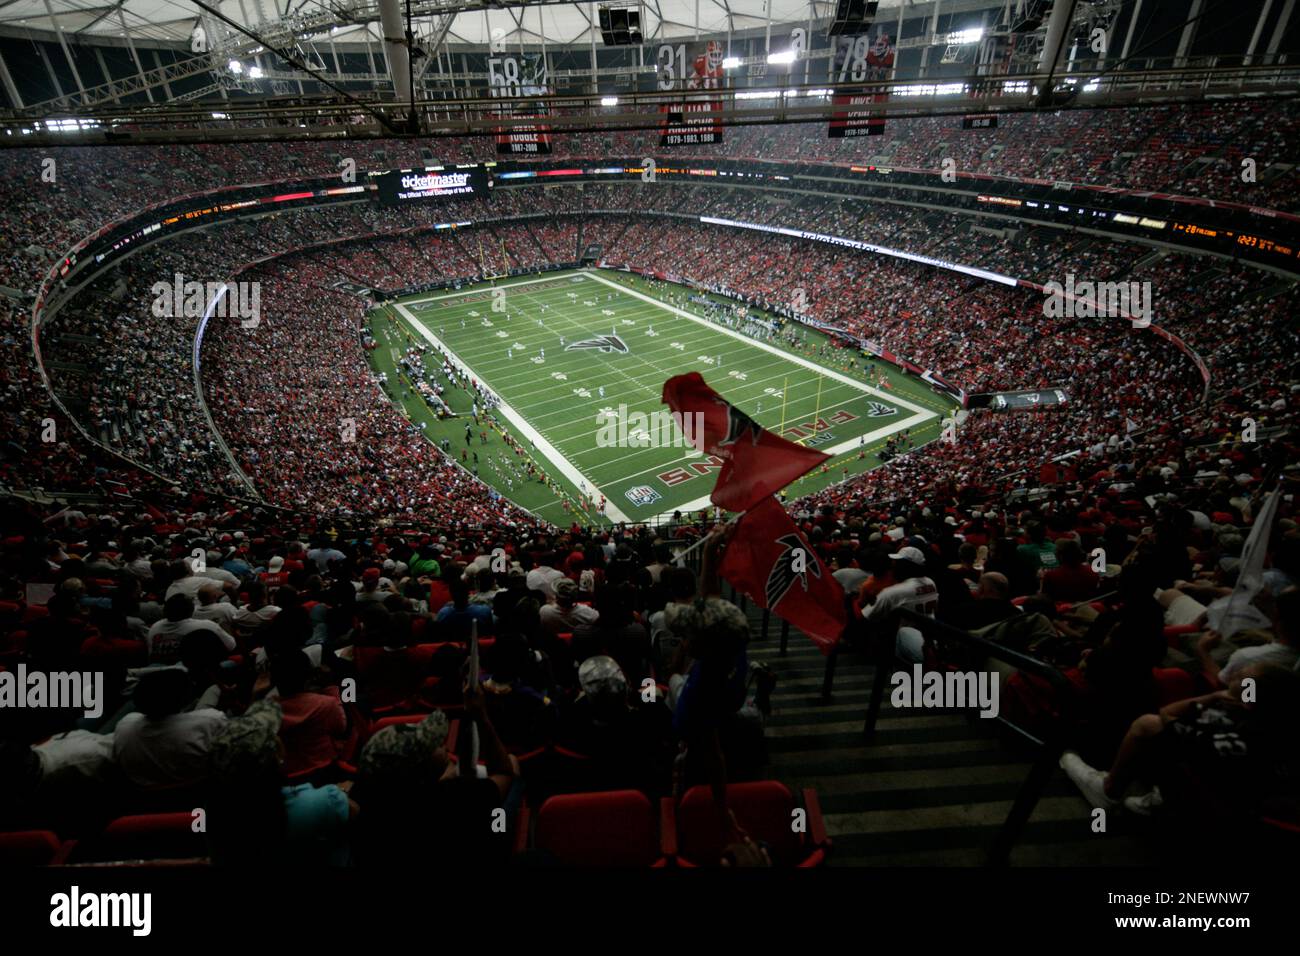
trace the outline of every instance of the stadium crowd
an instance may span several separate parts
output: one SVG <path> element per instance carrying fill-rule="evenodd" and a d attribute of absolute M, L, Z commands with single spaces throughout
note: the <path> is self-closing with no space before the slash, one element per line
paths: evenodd
<path fill-rule="evenodd" d="M 872 208 L 836 197 L 767 195 L 695 185 L 651 190 L 615 186 L 498 191 L 486 224 L 435 233 L 436 213 L 359 204 L 283 213 L 146 247 L 72 297 L 37 331 L 54 394 L 104 448 L 87 445 L 50 401 L 34 362 L 26 311 L 4 299 L 0 478 L 9 486 L 89 494 L 72 502 L 0 501 L 0 667 L 103 672 L 110 698 L 103 715 L 4 711 L 0 829 L 36 828 L 89 837 L 110 818 L 139 809 L 212 809 L 208 852 L 218 861 L 276 858 L 374 866 L 402 853 L 453 854 L 470 844 L 496 860 L 510 851 L 500 834 L 442 826 L 469 811 L 518 808 L 560 790 L 636 789 L 652 797 L 759 776 L 772 676 L 747 658 L 748 626 L 713 578 L 725 534 L 709 536 L 699 572 L 672 566 L 673 552 L 709 529 L 690 517 L 668 530 L 550 528 L 501 498 L 401 417 L 366 364 L 361 289 L 389 289 L 540 268 L 600 245 L 602 258 L 784 309 L 804 290 L 807 315 L 939 372 L 966 391 L 1064 386 L 1065 404 L 1033 413 L 972 410 L 950 441 L 903 450 L 883 466 L 788 504 L 852 602 L 848 643 L 870 638 L 891 607 L 922 607 L 957 628 L 983 628 L 1063 670 L 1078 694 L 1065 769 L 1093 803 L 1147 815 L 1163 802 L 1185 809 L 1211 794 L 1218 807 L 1252 820 L 1293 799 L 1298 645 L 1295 409 L 1300 400 L 1295 287 L 1222 262 L 962 217 L 921 207 Z M 1011 118 L 1003 150 L 955 152 L 973 170 L 1215 194 L 1224 165 L 1277 140 L 1261 108 L 1161 107 L 1153 124 L 1130 128 L 1085 111 Z M 333 146 L 186 147 L 166 166 L 139 150 L 70 155 L 52 199 L 3 182 L 6 226 L 0 284 L 30 292 L 44 265 L 95 225 L 72 214 L 141 208 L 186 175 L 190 189 L 268 178 L 286 173 L 328 175 L 339 157 Z M 1048 318 L 1040 295 L 893 258 L 690 220 L 706 213 L 862 238 L 1047 282 L 1066 272 L 1151 283 L 1155 323 L 1187 345 L 1115 319 Z M 211 322 L 195 369 L 198 316 L 158 310 L 155 287 L 199 264 L 207 276 L 258 284 L 262 314 L 250 329 L 233 316 Z M 1266 624 L 1226 637 L 1210 626 L 1210 606 L 1234 586 L 1268 480 L 1284 491 L 1266 551 Z M 838 162 L 860 150 L 782 127 L 769 141 L 739 129 L 727 149 Z M 955 133 L 916 119 L 912 137 L 872 145 L 899 164 L 931 165 L 954 150 Z M 1016 715 L 1031 725 L 1061 711 L 1062 702 L 1025 675 L 1006 675 Z M 484 639 L 480 692 L 462 690 L 472 627 Z M 358 144 L 373 164 L 414 164 L 407 144 Z M 461 736 L 477 726 L 483 770 L 462 774 Z M 450 809 L 396 838 L 417 799 Z M 1266 706 L 1240 699 L 1243 676 L 1268 686 Z M 639 146 L 635 135 L 615 134 L 614 149 Z M 727 840 L 743 840 L 739 823 L 723 820 Z M 1226 757 L 1214 734 L 1240 742 Z"/>
<path fill-rule="evenodd" d="M 1147 108 L 1129 118 L 1125 111 L 1087 110 L 1005 115 L 997 130 L 962 131 L 951 116 L 890 120 L 883 138 L 828 139 L 820 124 L 739 127 L 728 131 L 724 144 L 679 149 L 674 155 L 708 158 L 781 159 L 796 156 L 807 163 L 869 163 L 937 170 L 944 159 L 953 159 L 959 171 L 1188 194 L 1293 211 L 1294 171 L 1290 156 L 1277 154 L 1294 136 L 1300 116 L 1285 99 L 1277 103 L 1214 103 Z M 298 178 L 343 176 L 350 168 L 344 160 L 353 160 L 360 176 L 366 171 L 425 165 L 429 160 L 412 141 L 350 141 L 345 148 L 331 142 L 194 144 L 163 150 L 128 145 L 107 150 L 80 147 L 6 151 L 0 159 L 0 200 L 5 228 L 0 231 L 0 286 L 29 293 L 71 245 L 100 227 L 167 199 L 228 187 Z M 641 158 L 656 153 L 658 132 L 582 133 L 553 137 L 556 158 Z M 442 162 L 478 162 L 494 158 L 493 138 L 439 140 L 435 159 Z M 1241 159 L 1256 160 L 1256 182 L 1241 180 Z M 45 160 L 55 161 L 51 179 Z"/>

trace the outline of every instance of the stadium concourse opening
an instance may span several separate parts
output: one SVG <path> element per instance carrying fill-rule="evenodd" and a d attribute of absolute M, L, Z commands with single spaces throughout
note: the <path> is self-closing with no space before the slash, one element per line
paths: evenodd
<path fill-rule="evenodd" d="M 1251 897 L 1261 861 L 1293 861 L 1300 829 L 1300 447 L 1300 209 L 1295 4 L 1195 0 L 649 3 L 317 2 L 290 5 L 9 0 L 0 19 L 0 344 L 0 862 L 35 899 L 13 921 L 179 935 L 220 871 L 284 864 L 330 871 L 353 914 L 397 871 L 687 869 L 887 868 L 877 904 L 924 918 L 938 883 L 908 882 L 905 866 L 954 883 L 942 897 L 1111 931 L 1131 917 L 1234 929 L 1269 903 Z M 996 884 L 968 871 L 981 865 L 1036 872 Z"/>

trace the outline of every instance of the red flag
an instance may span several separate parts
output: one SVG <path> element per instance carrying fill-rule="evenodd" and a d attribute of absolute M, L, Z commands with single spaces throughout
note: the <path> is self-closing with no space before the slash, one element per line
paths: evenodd
<path fill-rule="evenodd" d="M 776 499 L 768 497 L 740 518 L 719 570 L 722 577 L 761 607 L 767 608 L 810 636 L 824 654 L 839 640 L 846 623 L 843 589 Z"/>
<path fill-rule="evenodd" d="M 684 431 L 704 454 L 717 457 L 722 464 L 711 499 L 715 505 L 729 511 L 746 511 L 831 457 L 825 453 L 796 444 L 767 431 L 709 387 L 698 372 L 673 377 L 664 383 L 662 401 L 681 417 Z"/>

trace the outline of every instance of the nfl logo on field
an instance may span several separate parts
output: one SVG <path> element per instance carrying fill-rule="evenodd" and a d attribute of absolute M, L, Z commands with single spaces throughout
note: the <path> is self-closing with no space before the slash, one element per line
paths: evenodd
<path fill-rule="evenodd" d="M 653 503 L 659 500 L 662 496 L 653 488 L 647 485 L 640 485 L 627 490 L 624 494 L 630 502 L 635 506 L 642 507 Z"/>

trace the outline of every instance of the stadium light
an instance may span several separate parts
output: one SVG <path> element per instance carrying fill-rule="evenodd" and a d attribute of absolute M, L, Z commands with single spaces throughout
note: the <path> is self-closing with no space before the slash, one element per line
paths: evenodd
<path fill-rule="evenodd" d="M 606 96 L 601 98 L 601 106 L 606 107 L 618 106 L 619 100 L 617 96 Z"/>
<path fill-rule="evenodd" d="M 255 80 L 260 79 L 264 76 L 264 72 L 262 68 L 258 66 L 254 66 L 249 69 L 249 74 L 250 78 Z"/>
<path fill-rule="evenodd" d="M 793 64 L 798 56 L 794 50 L 788 50 L 769 54 L 767 58 L 767 64 Z"/>
<path fill-rule="evenodd" d="M 950 44 L 970 44 L 979 42 L 982 38 L 983 34 L 983 28 L 972 28 L 949 33 L 946 38 L 946 42 Z"/>
<path fill-rule="evenodd" d="M 738 57 L 727 57 L 723 59 L 722 67 L 727 70 L 739 68 L 741 65 L 741 59 Z"/>
<path fill-rule="evenodd" d="M 243 73 L 243 65 L 237 59 L 230 59 L 227 65 L 230 72 L 236 75 Z"/>
<path fill-rule="evenodd" d="M 76 132 L 84 130 L 93 130 L 101 126 L 100 120 L 92 119 L 62 118 L 45 120 L 45 128 L 52 132 Z"/>

